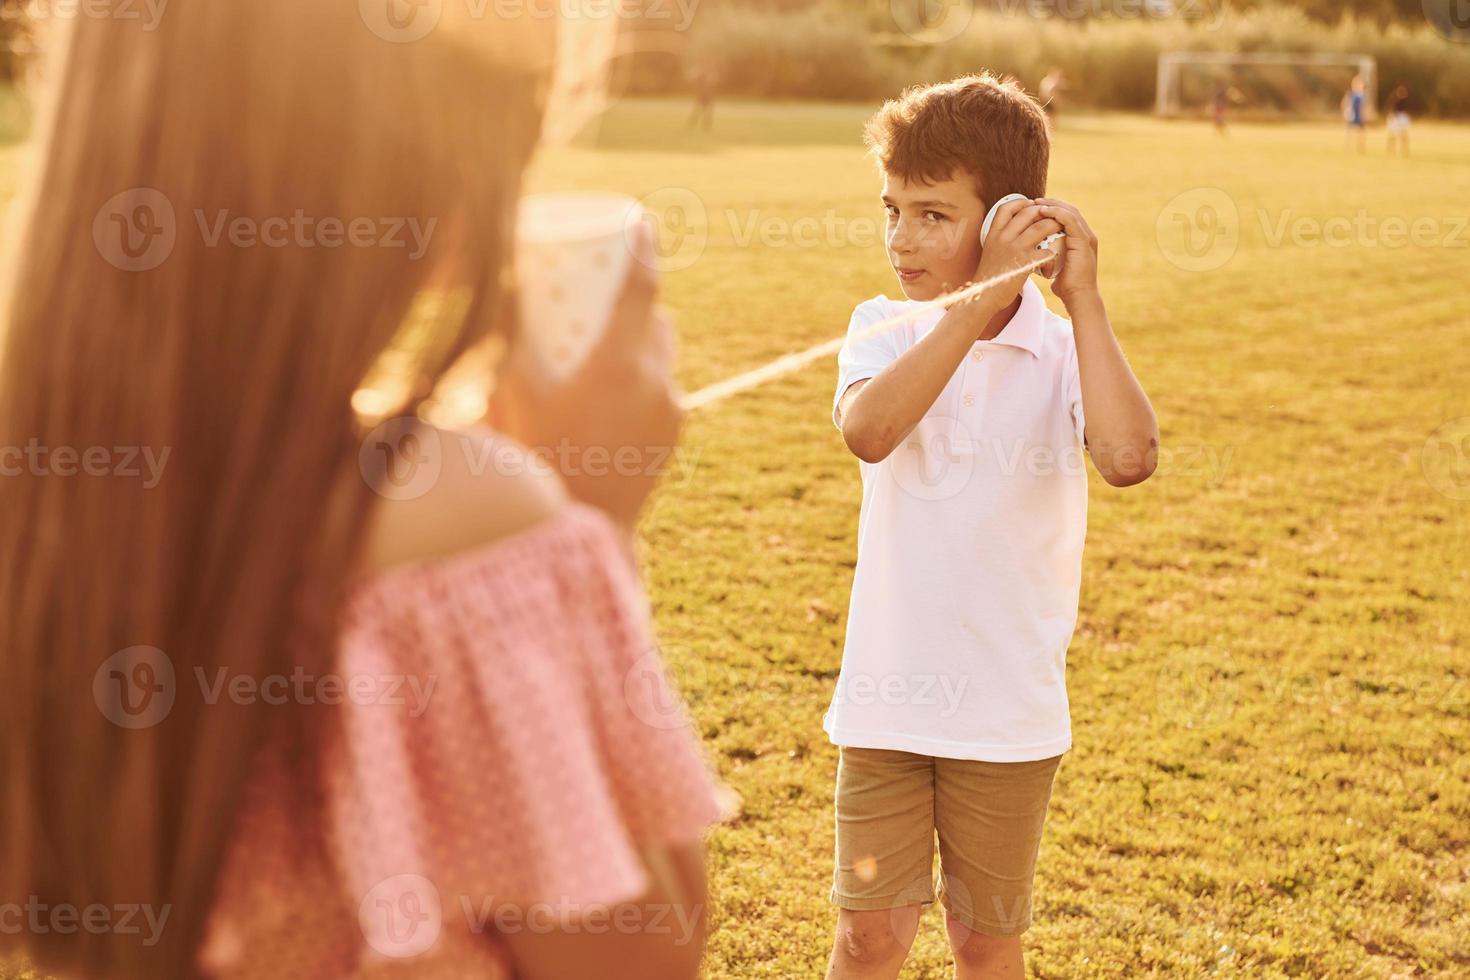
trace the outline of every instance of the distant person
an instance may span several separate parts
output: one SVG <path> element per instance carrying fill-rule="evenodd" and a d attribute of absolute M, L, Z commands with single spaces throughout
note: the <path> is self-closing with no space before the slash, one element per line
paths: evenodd
<path fill-rule="evenodd" d="M 1366 123 L 1365 119 L 1366 99 L 1366 84 L 1361 74 L 1357 74 L 1352 79 L 1349 90 L 1344 96 L 1342 103 L 1344 117 L 1347 123 L 1346 139 L 1349 147 L 1356 137 L 1359 153 L 1366 152 Z"/>
<path fill-rule="evenodd" d="M 689 75 L 694 95 L 694 105 L 687 123 L 688 129 L 701 128 L 708 132 L 712 129 L 717 73 L 709 66 L 698 66 Z"/>
<path fill-rule="evenodd" d="M 1240 99 L 1240 93 L 1227 83 L 1221 82 L 1217 86 L 1211 101 L 1213 119 L 1217 135 L 1228 136 L 1227 124 L 1229 110 L 1232 104 Z"/>
<path fill-rule="evenodd" d="M 1070 89 L 1065 75 L 1061 68 L 1057 67 L 1052 69 L 1041 81 L 1039 87 L 1039 100 L 1043 108 L 1054 122 L 1059 116 L 1063 94 Z"/>
<path fill-rule="evenodd" d="M 1389 95 L 1385 103 L 1385 113 L 1387 117 L 1388 151 L 1390 155 L 1394 155 L 1396 146 L 1401 147 L 1400 151 L 1405 158 L 1410 155 L 1409 140 L 1410 117 L 1408 111 L 1410 91 L 1406 83 L 1400 82 Z"/>

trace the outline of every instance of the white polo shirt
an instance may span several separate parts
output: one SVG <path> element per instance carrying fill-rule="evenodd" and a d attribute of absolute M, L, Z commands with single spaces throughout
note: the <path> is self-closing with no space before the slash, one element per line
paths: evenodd
<path fill-rule="evenodd" d="M 1065 657 L 1076 623 L 1087 510 L 1087 481 L 1080 382 L 1071 323 L 1048 310 L 1038 287 L 1028 279 L 1018 312 L 995 339 L 975 343 L 930 409 L 906 440 L 879 464 L 859 463 L 863 487 L 857 553 L 841 672 L 822 726 L 837 745 L 891 749 L 942 757 L 1004 762 L 1037 760 L 1061 754 L 1071 747 L 1069 707 L 1065 686 Z M 854 335 L 917 304 L 877 296 L 856 307 L 839 360 L 839 375 L 832 413 L 849 385 L 875 376 L 936 327 L 943 310 L 861 340 Z"/>

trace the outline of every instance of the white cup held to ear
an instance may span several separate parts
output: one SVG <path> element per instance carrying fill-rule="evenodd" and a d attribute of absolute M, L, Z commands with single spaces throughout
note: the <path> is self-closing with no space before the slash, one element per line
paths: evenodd
<path fill-rule="evenodd" d="M 1020 194 L 1012 193 L 1004 196 L 996 201 L 992 206 L 984 219 L 980 233 L 980 241 L 982 246 L 988 237 L 991 228 L 1000 208 L 1006 204 L 1015 201 L 1026 201 L 1030 199 Z M 1038 249 L 1049 249 L 1052 244 L 1066 235 L 1062 232 L 1058 232 L 1049 236 L 1038 245 Z"/>
<path fill-rule="evenodd" d="M 563 380 L 582 364 L 608 326 L 612 310 L 631 266 L 633 233 L 644 214 L 641 205 L 633 198 L 614 193 L 576 192 L 532 195 L 523 199 L 520 206 L 517 233 L 520 329 L 517 341 L 528 346 L 542 370 L 553 380 Z"/>
<path fill-rule="evenodd" d="M 997 200 L 992 206 L 984 219 L 980 233 L 980 240 L 982 247 L 988 236 L 1000 208 L 1006 204 L 1015 201 L 1026 201 L 1031 200 L 1024 195 L 1013 193 L 1004 196 Z M 1051 250 L 1051 246 L 1066 235 L 1062 232 L 1057 232 L 1048 236 L 1037 245 L 1038 250 Z M 1043 276 L 1049 279 L 1055 276 L 1057 269 L 1054 263 L 1049 263 L 1039 270 Z"/>

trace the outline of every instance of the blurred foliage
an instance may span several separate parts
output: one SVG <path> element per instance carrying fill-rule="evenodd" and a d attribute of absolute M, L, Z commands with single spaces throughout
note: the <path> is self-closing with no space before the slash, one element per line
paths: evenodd
<path fill-rule="evenodd" d="M 13 84 L 20 80 L 24 67 L 24 59 L 32 44 L 34 26 L 25 6 L 20 0 L 0 0 L 0 83 Z"/>
<path fill-rule="evenodd" d="M 1223 10 L 1214 0 L 1174 1 L 1176 14 L 1137 14 L 1144 0 L 986 0 L 1003 12 L 976 11 L 958 36 L 930 41 L 896 30 L 893 7 L 845 0 L 803 5 L 787 0 L 704 0 L 686 32 L 665 32 L 663 45 L 645 44 L 622 87 L 628 95 L 691 91 L 690 79 L 701 73 L 715 77 L 714 87 L 723 95 L 868 101 L 893 95 L 907 84 L 942 80 L 983 67 L 1015 75 L 1034 92 L 1045 73 L 1061 67 L 1071 83 L 1069 102 L 1088 107 L 1139 110 L 1153 106 L 1159 53 L 1167 51 L 1372 54 L 1379 64 L 1379 100 L 1400 80 L 1410 85 L 1416 115 L 1470 116 L 1470 45 L 1448 43 L 1420 17 L 1386 24 L 1348 14 L 1327 23 L 1297 6 L 1237 0 L 1241 10 Z M 1133 16 L 1076 17 L 1074 11 L 1111 5 L 1132 4 Z M 1033 5 L 1048 2 L 1071 4 L 1066 15 L 1035 14 Z M 1384 11 L 1401 6 L 1396 0 L 1378 4 Z"/>
<path fill-rule="evenodd" d="M 1394 22 L 1422 22 L 1424 18 L 1423 0 L 1193 0 L 1194 5 L 1215 9 L 1223 6 L 1242 11 L 1269 8 L 1295 8 L 1316 21 L 1333 25 L 1346 17 L 1370 21 L 1382 25 Z M 1049 9 L 1069 19 L 1116 16 L 1129 17 L 1146 5 L 1171 5 L 1177 9 L 1189 6 L 1192 0 L 968 0 L 974 9 L 1010 13 L 1021 9 L 1037 11 Z M 822 6 L 822 0 L 701 0 L 701 9 L 732 8 L 790 11 Z M 891 0 L 838 0 L 836 6 L 856 13 L 889 8 Z"/>

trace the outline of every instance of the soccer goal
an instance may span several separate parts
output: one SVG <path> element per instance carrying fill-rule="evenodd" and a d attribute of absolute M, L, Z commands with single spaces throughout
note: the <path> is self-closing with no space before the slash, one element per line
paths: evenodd
<path fill-rule="evenodd" d="M 1156 114 L 1163 117 L 1210 116 L 1217 101 L 1223 101 L 1232 115 L 1259 118 L 1342 118 L 1341 105 L 1355 75 L 1361 75 L 1365 85 L 1365 116 L 1369 119 L 1376 117 L 1377 64 L 1373 56 L 1358 54 L 1242 54 L 1199 52 L 1168 52 L 1160 55 L 1157 72 Z"/>

